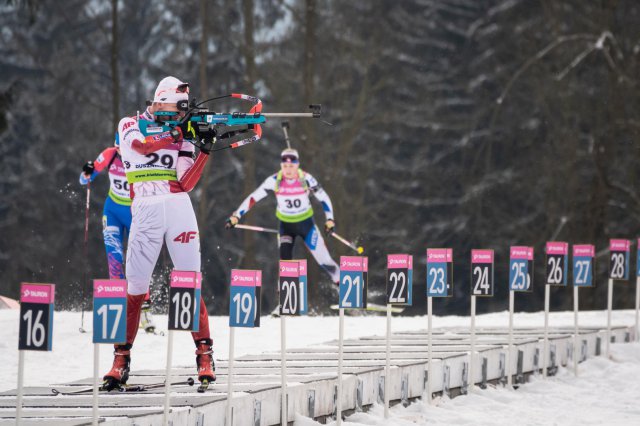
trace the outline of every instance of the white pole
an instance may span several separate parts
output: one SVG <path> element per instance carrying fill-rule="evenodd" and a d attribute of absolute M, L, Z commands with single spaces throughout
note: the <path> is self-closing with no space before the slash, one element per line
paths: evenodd
<path fill-rule="evenodd" d="M 545 309 L 544 320 L 544 333 L 543 356 L 542 366 L 543 368 L 543 377 L 547 378 L 547 372 L 549 352 L 548 326 L 549 322 L 550 288 L 549 284 L 545 284 L 544 309 Z"/>
<path fill-rule="evenodd" d="M 232 414 L 232 381 L 233 373 L 235 338 L 235 327 L 230 327 L 229 342 L 229 350 L 228 369 L 227 398 L 226 417 L 225 422 L 226 426 L 232 426 L 231 412 Z"/>
<path fill-rule="evenodd" d="M 609 278 L 608 283 L 608 300 L 607 304 L 608 308 L 607 317 L 607 332 L 606 337 L 607 335 L 606 348 L 606 355 L 608 359 L 610 356 L 610 352 L 611 330 L 611 318 L 612 310 L 613 288 L 613 280 Z"/>
<path fill-rule="evenodd" d="M 432 398 L 431 386 L 432 380 L 432 297 L 427 297 L 428 323 L 428 355 L 427 378 L 427 384 L 426 388 L 427 396 L 427 400 L 430 405 Z"/>
<path fill-rule="evenodd" d="M 280 316 L 281 322 L 281 425 L 285 426 L 288 424 L 287 401 L 287 394 L 286 371 L 286 316 L 281 314 Z"/>
<path fill-rule="evenodd" d="M 579 287 L 574 285 L 574 340 L 573 359 L 575 375 L 577 378 L 578 374 L 578 349 L 579 351 L 578 344 L 579 342 L 578 325 L 579 295 Z"/>
<path fill-rule="evenodd" d="M 636 281 L 636 301 L 635 306 L 636 312 L 635 321 L 636 337 L 636 341 L 640 340 L 640 328 L 639 330 L 640 322 L 640 314 L 639 316 L 640 310 L 640 276 L 637 276 Z"/>
<path fill-rule="evenodd" d="M 165 392 L 164 411 L 163 422 L 164 426 L 168 426 L 170 407 L 171 381 L 171 372 L 172 360 L 173 344 L 174 330 L 168 330 L 167 356 L 167 360 L 165 377 Z"/>
<path fill-rule="evenodd" d="M 511 370 L 512 372 L 511 363 L 511 355 L 513 343 L 513 324 L 514 302 L 514 291 L 510 289 L 509 294 L 509 325 L 508 346 L 508 350 L 506 360 L 506 365 L 507 383 L 510 388 L 512 385 L 512 377 Z"/>
<path fill-rule="evenodd" d="M 93 406 L 92 409 L 93 425 L 97 426 L 99 422 L 98 411 L 98 394 L 99 360 L 99 344 L 94 343 L 94 358 L 93 360 L 94 364 L 93 387 L 93 393 L 92 402 Z"/>
<path fill-rule="evenodd" d="M 341 407 L 342 397 L 342 385 L 343 363 L 343 352 L 344 330 L 344 308 L 339 308 L 339 342 L 338 373 L 338 381 L 336 401 L 336 422 L 337 426 L 340 426 L 342 421 L 341 417 L 342 405 Z"/>
<path fill-rule="evenodd" d="M 389 417 L 389 393 L 390 385 L 389 387 L 390 375 L 390 351 L 391 329 L 391 304 L 387 304 L 387 312 L 386 335 L 386 361 L 385 374 L 384 397 L 384 401 L 385 405 L 384 410 L 384 417 L 387 418 Z"/>
<path fill-rule="evenodd" d="M 16 407 L 16 425 L 20 425 L 22 415 L 23 393 L 24 371 L 24 350 L 19 350 L 18 380 L 17 398 Z"/>
<path fill-rule="evenodd" d="M 470 347 L 469 370 L 469 392 L 472 392 L 474 387 L 474 379 L 475 349 L 475 343 L 476 339 L 475 330 L 476 308 L 476 296 L 471 294 L 471 324 Z"/>

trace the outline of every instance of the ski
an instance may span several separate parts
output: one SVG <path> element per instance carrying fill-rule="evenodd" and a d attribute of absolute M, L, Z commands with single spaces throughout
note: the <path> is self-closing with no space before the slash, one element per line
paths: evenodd
<path fill-rule="evenodd" d="M 386 305 L 379 305 L 375 304 L 367 303 L 367 307 L 361 310 L 364 310 L 374 312 L 385 312 L 386 314 L 387 309 Z M 391 309 L 391 313 L 402 313 L 405 308 L 401 306 L 394 305 Z M 340 309 L 338 304 L 334 304 L 329 307 L 334 310 L 338 310 Z"/>
<path fill-rule="evenodd" d="M 113 391 L 115 393 L 129 393 L 144 392 L 148 390 L 160 388 L 165 386 L 166 382 L 160 382 L 144 385 L 131 385 L 125 384 L 111 390 L 104 389 L 104 385 L 101 385 L 98 389 L 100 393 L 109 393 Z M 77 390 L 64 392 L 54 388 L 50 389 L 53 395 L 74 395 L 91 394 L 93 391 L 93 387 L 88 387 Z M 194 386 L 194 378 L 189 378 L 185 381 L 180 381 L 171 383 L 171 386 L 182 385 Z"/>

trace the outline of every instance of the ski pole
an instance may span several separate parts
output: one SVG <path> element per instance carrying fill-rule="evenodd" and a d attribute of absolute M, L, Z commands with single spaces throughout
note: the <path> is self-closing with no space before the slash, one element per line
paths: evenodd
<path fill-rule="evenodd" d="M 89 221 L 90 199 L 90 180 L 87 183 L 86 199 L 85 212 L 85 228 L 83 250 L 84 261 L 83 276 L 83 282 L 81 283 L 82 293 L 82 299 L 81 304 L 82 306 L 81 323 L 79 330 L 82 334 L 86 332 L 83 327 L 84 325 L 84 314 L 85 292 L 86 283 L 87 279 L 88 259 L 88 237 Z"/>
<path fill-rule="evenodd" d="M 278 230 L 270 228 L 266 228 L 262 227 L 247 225 L 239 224 L 237 224 L 233 227 L 236 228 L 248 230 L 259 232 L 271 233 L 275 233 L 278 234 L 279 232 Z"/>
<path fill-rule="evenodd" d="M 359 254 L 361 254 L 364 252 L 364 248 L 361 246 L 357 246 L 354 243 L 347 240 L 338 234 L 331 230 L 330 235 L 355 251 Z"/>
<path fill-rule="evenodd" d="M 289 126 L 289 122 L 287 121 L 282 121 L 282 123 L 281 123 L 285 138 L 285 141 L 288 149 L 290 149 L 291 148 L 290 141 L 288 133 Z"/>

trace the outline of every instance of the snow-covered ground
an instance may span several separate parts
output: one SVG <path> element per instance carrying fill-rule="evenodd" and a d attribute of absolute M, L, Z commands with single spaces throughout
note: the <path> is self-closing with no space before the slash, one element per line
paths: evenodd
<path fill-rule="evenodd" d="M 561 369 L 557 376 L 546 380 L 535 380 L 516 391 L 489 389 L 451 400 L 440 400 L 435 407 L 416 402 L 407 408 L 395 407 L 391 410 L 392 419 L 382 419 L 382 407 L 375 407 L 372 411 L 351 416 L 346 424 L 361 425 L 488 424 L 496 425 L 531 424 L 640 424 L 640 343 L 612 345 L 612 360 L 601 357 L 590 359 L 581 365 L 581 376 L 576 379 L 571 371 Z M 56 312 L 54 318 L 53 352 L 26 352 L 25 386 L 32 386 L 65 382 L 91 376 L 93 372 L 93 347 L 90 333 L 79 334 L 80 312 Z M 0 390 L 12 389 L 17 386 L 18 344 L 18 310 L 1 310 L 0 315 Z M 288 346 L 302 347 L 337 339 L 338 317 L 300 317 L 287 320 Z M 238 329 L 236 333 L 236 355 L 280 350 L 280 321 L 269 317 L 263 317 L 259 329 Z M 132 353 L 132 370 L 147 369 L 165 369 L 166 337 L 148 335 L 140 332 Z M 382 316 L 346 317 L 345 338 L 385 334 L 387 320 Z M 216 358 L 227 358 L 229 329 L 227 317 L 211 317 Z M 189 366 L 195 363 L 194 347 L 188 333 L 180 333 L 175 337 L 174 366 Z M 426 329 L 426 316 L 416 317 L 393 317 L 393 331 Z M 477 326 L 499 327 L 508 325 L 508 312 L 500 312 L 477 316 Z M 606 311 L 580 312 L 580 324 L 584 326 L 606 326 Z M 543 313 L 520 313 L 515 315 L 515 327 L 543 326 Z M 446 316 L 434 318 L 434 328 L 469 326 L 469 317 Z M 573 326 L 573 312 L 551 313 L 550 326 Z M 635 311 L 613 311 L 613 325 L 632 325 L 635 321 Z M 102 345 L 99 371 L 106 372 L 111 364 L 111 346 Z M 315 424 L 310 419 L 298 418 L 296 424 L 305 426 Z M 156 322 L 163 328 L 167 321 L 166 316 L 156 316 Z M 85 314 L 85 328 L 91 329 L 91 315 Z"/>

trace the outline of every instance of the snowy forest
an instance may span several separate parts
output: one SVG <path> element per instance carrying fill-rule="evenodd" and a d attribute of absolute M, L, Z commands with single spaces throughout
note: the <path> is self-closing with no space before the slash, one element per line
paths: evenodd
<path fill-rule="evenodd" d="M 543 308 L 544 243 L 551 240 L 595 244 L 598 252 L 596 288 L 582 291 L 581 309 L 602 309 L 606 307 L 607 246 L 609 238 L 640 237 L 640 114 L 640 3 L 633 0 L 180 0 L 1 0 L 0 7 L 0 294 L 16 298 L 21 281 L 56 283 L 56 307 L 79 310 L 85 285 L 85 308 L 89 306 L 89 279 L 108 276 L 101 230 L 102 206 L 108 190 L 108 179 L 101 175 L 92 186 L 88 254 L 83 249 L 86 188 L 77 183 L 82 166 L 111 144 L 119 118 L 143 109 L 159 80 L 169 74 L 191 83 L 191 95 L 201 99 L 234 92 L 254 94 L 264 101 L 264 112 L 305 112 L 309 103 L 321 103 L 323 120 L 290 120 L 291 144 L 301 152 L 301 167 L 314 175 L 333 199 L 338 232 L 363 245 L 370 262 L 369 301 L 384 303 L 387 253 L 414 254 L 414 306 L 404 313 L 425 313 L 425 248 L 452 247 L 454 254 L 454 296 L 434 303 L 435 314 L 465 314 L 469 305 L 469 255 L 472 248 L 496 249 L 496 296 L 479 302 L 478 312 L 507 310 L 509 245 L 535 246 L 536 266 L 533 293 L 516 297 L 516 310 L 536 311 Z M 286 146 L 279 120 L 269 120 L 260 143 L 215 154 L 191 196 L 200 226 L 205 299 L 212 314 L 227 313 L 229 270 L 240 267 L 264 270 L 263 313 L 276 307 L 277 249 L 275 236 L 223 228 L 225 220 L 258 184 L 279 168 L 279 152 Z M 310 304 L 320 313 L 338 300 L 326 275 L 310 261 Z M 162 252 L 154 275 L 153 296 L 156 310 L 164 311 L 170 259 Z M 273 196 L 255 206 L 243 223 L 275 227 Z M 636 283 L 616 284 L 614 308 L 631 308 Z M 556 288 L 551 293 L 552 309 L 570 309 L 571 288 Z M 346 247 L 327 237 L 333 257 L 350 254 Z M 228 102 L 215 108 L 235 112 L 247 106 Z M 316 223 L 324 223 L 322 208 L 316 206 Z M 298 257 L 307 255 L 298 243 Z"/>

